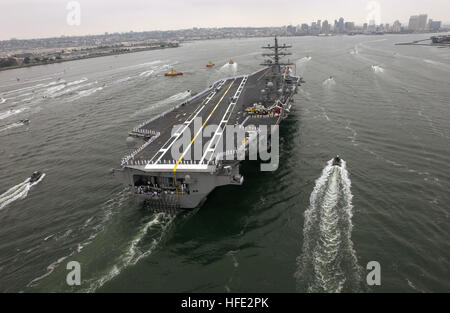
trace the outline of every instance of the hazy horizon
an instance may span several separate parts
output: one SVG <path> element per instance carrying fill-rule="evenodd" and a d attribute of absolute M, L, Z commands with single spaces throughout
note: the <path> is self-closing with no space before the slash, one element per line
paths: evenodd
<path fill-rule="evenodd" d="M 79 0 L 74 2 L 79 4 L 79 25 L 69 25 L 67 16 L 77 10 L 68 0 L 41 0 L 37 3 L 31 0 L 1 0 L 0 11 L 5 13 L 0 20 L 0 40 L 7 40 L 13 38 L 24 39 L 71 36 L 93 35 L 118 32 L 168 30 L 188 29 L 195 27 L 203 28 L 240 27 L 274 27 L 286 25 L 296 25 L 321 20 L 327 20 L 332 24 L 341 17 L 360 26 L 374 16 L 378 23 L 392 23 L 398 19 L 403 25 L 407 24 L 411 15 L 426 14 L 433 20 L 439 20 L 446 24 L 450 18 L 446 15 L 450 10 L 450 1 L 446 0 L 420 1 L 416 0 L 394 2 L 386 0 L 373 1 L 363 0 L 344 0 L 340 1 L 320 0 L 313 3 L 303 0 L 281 0 L 277 1 L 263 0 L 231 0 L 224 2 L 209 0 L 186 0 L 158 1 L 130 0 L 126 2 L 99 0 Z"/>

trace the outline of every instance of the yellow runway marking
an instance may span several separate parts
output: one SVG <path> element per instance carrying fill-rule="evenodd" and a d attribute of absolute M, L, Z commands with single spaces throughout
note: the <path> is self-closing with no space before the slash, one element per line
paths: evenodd
<path fill-rule="evenodd" d="M 176 187 L 176 196 L 178 200 L 178 190 L 176 178 L 176 171 L 179 164 L 182 160 L 187 152 L 190 148 L 200 133 L 201 131 L 214 113 L 216 109 L 220 104 L 234 83 L 234 79 L 229 86 L 216 105 L 210 113 L 207 119 L 205 120 L 200 129 L 195 136 L 191 141 L 189 145 L 185 151 L 178 160 L 173 170 L 174 174 L 174 183 Z"/>
<path fill-rule="evenodd" d="M 207 119 L 205 120 L 200 129 L 195 136 L 191 141 L 188 147 L 178 160 L 173 170 L 175 174 L 177 168 L 179 164 L 182 160 L 187 152 L 195 141 L 201 131 L 214 113 L 216 109 L 220 104 L 224 98 L 231 88 L 234 83 L 234 81 L 233 80 L 229 86 L 216 105 L 210 113 Z"/>

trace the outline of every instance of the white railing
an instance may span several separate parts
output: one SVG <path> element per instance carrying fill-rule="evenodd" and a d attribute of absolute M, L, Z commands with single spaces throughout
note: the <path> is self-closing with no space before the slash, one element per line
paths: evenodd
<path fill-rule="evenodd" d="M 129 162 L 140 152 L 144 149 L 156 139 L 160 136 L 160 133 L 158 132 L 147 141 L 141 146 L 137 149 L 132 152 L 128 155 L 123 158 L 121 164 L 123 166 L 127 164 L 128 166 L 129 164 Z M 135 161 L 134 159 L 133 161 Z"/>

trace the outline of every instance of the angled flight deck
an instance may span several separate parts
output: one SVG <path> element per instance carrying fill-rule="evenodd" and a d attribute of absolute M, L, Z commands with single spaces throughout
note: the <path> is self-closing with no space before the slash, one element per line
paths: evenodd
<path fill-rule="evenodd" d="M 123 158 L 120 169 L 114 171 L 116 177 L 131 187 L 139 199 L 148 203 L 151 208 L 161 210 L 172 210 L 180 208 L 197 208 L 215 187 L 230 184 L 241 185 L 244 180 L 239 171 L 240 159 L 224 158 L 224 154 L 234 154 L 239 149 L 247 150 L 250 141 L 257 137 L 258 129 L 263 125 L 267 126 L 278 125 L 288 116 L 298 85 L 302 82 L 300 77 L 293 75 L 290 63 L 280 63 L 280 58 L 288 54 L 286 45 L 280 46 L 275 37 L 275 45 L 262 47 L 274 52 L 263 54 L 268 60 L 263 63 L 264 67 L 252 74 L 222 79 L 214 83 L 210 87 L 186 101 L 134 128 L 129 135 L 143 138 L 145 142 L 139 148 Z M 226 126 L 244 127 L 246 131 L 244 140 L 232 139 L 236 146 L 231 150 L 223 151 L 223 144 L 226 140 Z M 181 143 L 187 135 L 189 141 Z"/>

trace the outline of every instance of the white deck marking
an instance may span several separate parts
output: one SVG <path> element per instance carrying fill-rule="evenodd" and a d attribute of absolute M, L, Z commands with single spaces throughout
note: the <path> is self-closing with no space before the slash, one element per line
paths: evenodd
<path fill-rule="evenodd" d="M 194 111 L 189 117 L 176 131 L 163 145 L 161 149 L 152 157 L 150 161 L 154 161 L 152 160 L 159 154 L 160 154 L 159 158 L 154 162 L 157 163 L 161 160 L 164 155 L 172 146 L 195 119 L 198 115 L 205 107 L 208 103 L 217 93 L 217 89 L 219 89 L 224 85 L 226 81 L 222 80 L 219 84 L 209 96 L 203 101 L 201 106 Z M 171 140 L 173 141 L 170 144 L 167 148 L 164 148 Z M 194 114 L 195 112 L 195 115 L 191 118 L 192 114 Z M 183 128 L 182 130 L 180 129 Z"/>
<path fill-rule="evenodd" d="M 235 106 L 239 98 L 248 79 L 248 76 L 244 76 L 243 80 L 241 81 L 240 85 L 237 90 L 224 115 L 213 136 L 210 141 L 208 146 L 200 161 L 201 164 L 209 153 L 210 155 L 207 161 L 210 161 L 212 157 L 213 153 L 216 149 L 217 144 L 220 140 L 226 125 Z M 211 146 L 214 144 L 213 148 Z"/>
<path fill-rule="evenodd" d="M 175 165 L 173 169 L 174 173 L 175 173 L 179 164 L 190 149 L 192 145 L 195 141 L 198 136 L 213 114 L 233 85 L 236 79 L 234 79 L 229 86 L 218 102 L 209 115 L 202 125 L 197 133 L 183 153 Z"/>

